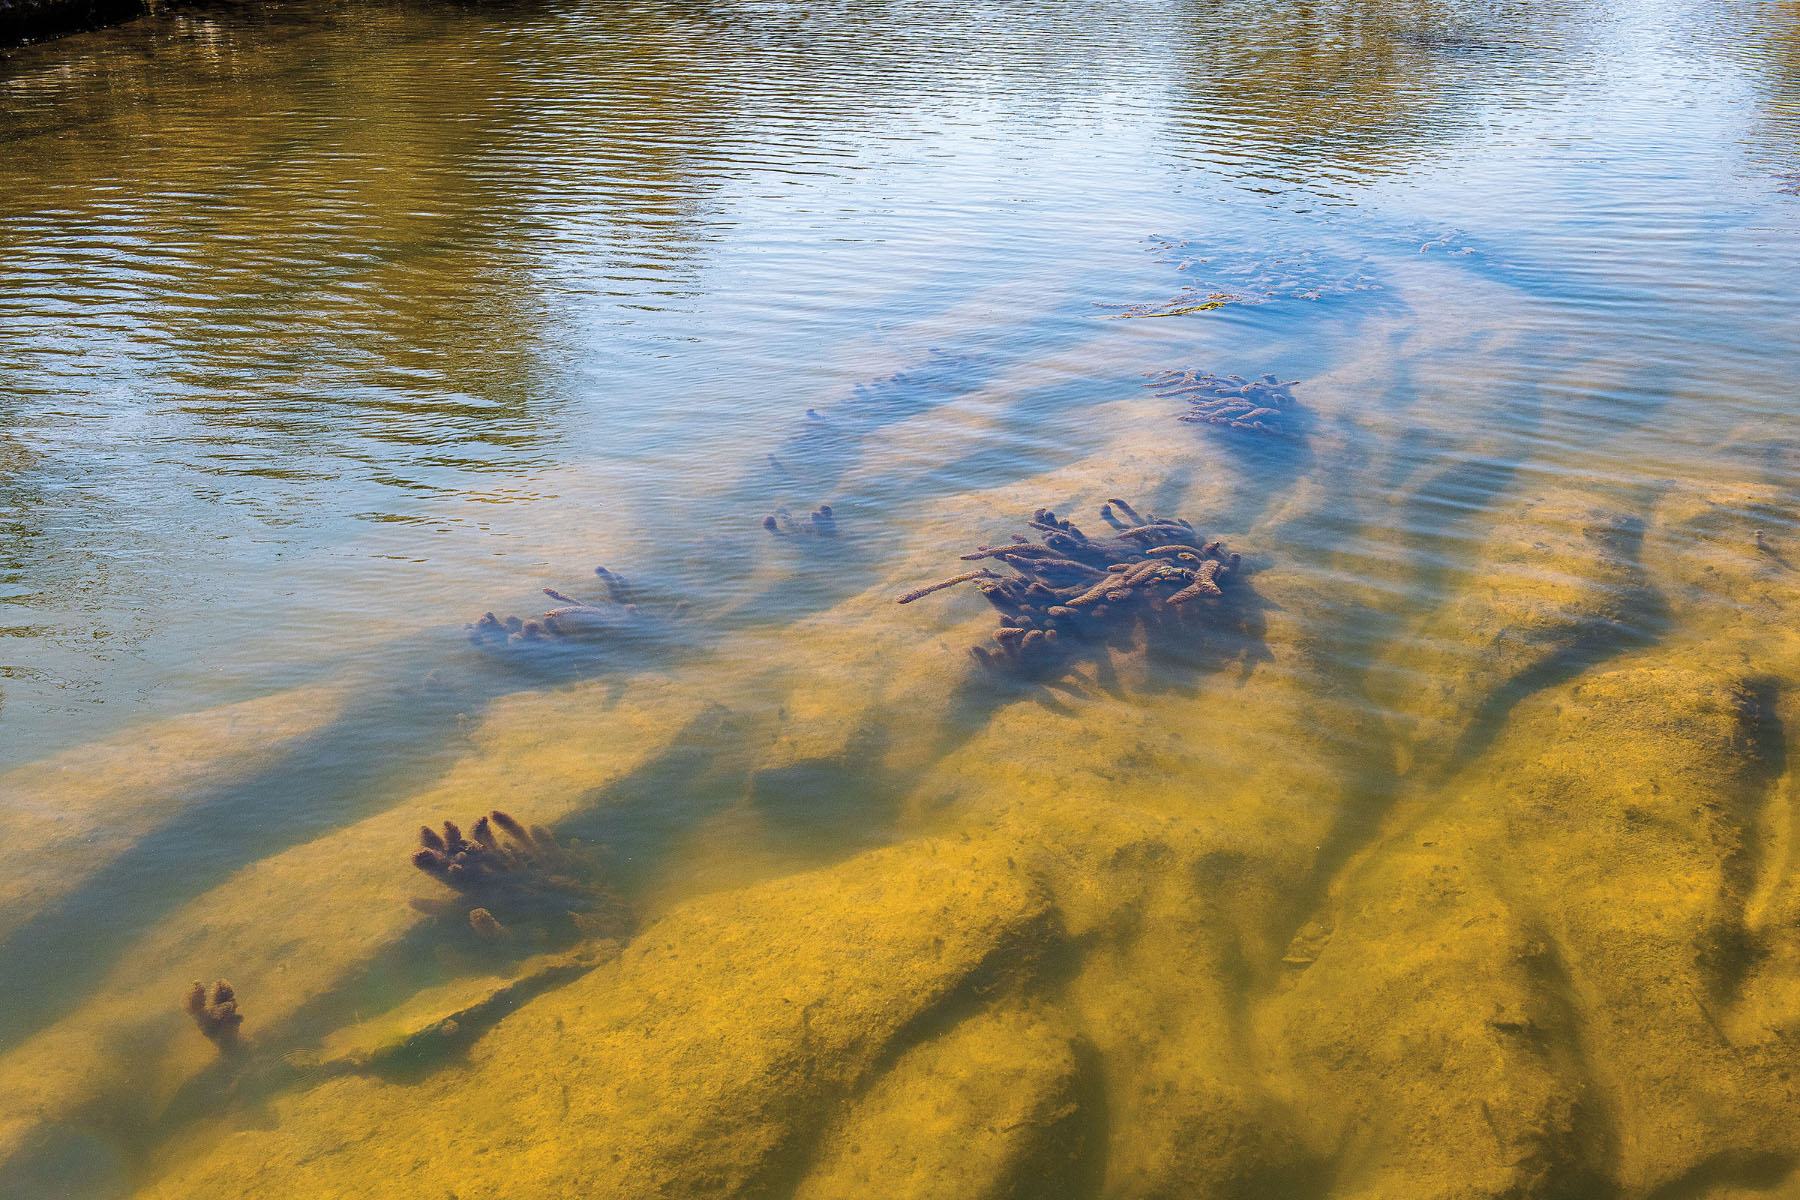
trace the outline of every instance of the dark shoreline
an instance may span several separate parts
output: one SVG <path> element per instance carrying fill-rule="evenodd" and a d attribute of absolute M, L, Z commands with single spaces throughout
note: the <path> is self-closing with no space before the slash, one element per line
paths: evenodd
<path fill-rule="evenodd" d="M 0 0 L 0 50 L 70 34 L 128 22 L 149 12 L 151 6 L 144 0 Z"/>

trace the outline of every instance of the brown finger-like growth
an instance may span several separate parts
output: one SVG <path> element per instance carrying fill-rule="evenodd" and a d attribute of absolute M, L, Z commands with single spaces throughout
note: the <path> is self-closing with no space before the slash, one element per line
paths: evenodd
<path fill-rule="evenodd" d="M 597 566 L 594 573 L 607 585 L 612 601 L 621 604 L 629 604 L 633 602 L 632 594 L 626 582 L 622 577 L 603 566 Z"/>
<path fill-rule="evenodd" d="M 500 810 L 494 810 L 489 814 L 493 823 L 514 840 L 528 847 L 532 846 L 532 839 L 523 826 L 508 814 Z"/>
<path fill-rule="evenodd" d="M 763 518 L 762 525 L 765 530 L 778 537 L 808 535 L 822 537 L 834 537 L 837 532 L 833 510 L 829 504 L 822 504 L 810 513 L 806 523 L 795 522 L 785 508 L 778 509 Z"/>
<path fill-rule="evenodd" d="M 1110 576 L 1096 583 L 1092 587 L 1067 601 L 1067 607 L 1078 608 L 1099 602 L 1117 587 L 1118 580 Z"/>
<path fill-rule="evenodd" d="M 1135 527 L 1124 532 L 1121 537 L 1154 542 L 1159 545 L 1167 544 L 1171 536 L 1177 537 L 1191 535 L 1192 530 L 1186 526 L 1170 522 L 1159 522 Z"/>
<path fill-rule="evenodd" d="M 197 1028 L 223 1050 L 235 1045 L 243 1017 L 238 1011 L 235 991 L 226 980 L 215 981 L 210 996 L 202 981 L 195 981 L 184 999 L 183 1007 L 194 1020 Z"/>
<path fill-rule="evenodd" d="M 1182 605 L 1195 598 L 1220 596 L 1224 593 L 1215 580 L 1225 567 L 1218 560 L 1208 560 L 1193 572 L 1193 582 L 1186 587 L 1170 596 L 1169 603 L 1175 605 Z"/>
<path fill-rule="evenodd" d="M 1106 573 L 1088 564 L 1071 559 L 1052 557 L 1025 557 L 1006 554 L 1001 556 L 1002 561 L 1023 573 L 1042 574 L 1046 572 L 1070 574 L 1092 578 Z"/>
<path fill-rule="evenodd" d="M 1269 374 L 1253 382 L 1236 375 L 1222 376 L 1187 371 L 1161 373 L 1150 376 L 1147 386 L 1158 389 L 1158 397 L 1181 397 L 1189 402 L 1189 410 L 1178 418 L 1182 421 L 1231 429 L 1252 430 L 1265 435 L 1294 436 L 1299 406 L 1291 390 L 1297 381 L 1283 382 Z"/>
<path fill-rule="evenodd" d="M 1035 511 L 1027 523 L 1040 540 L 1015 535 L 1012 545 L 980 545 L 963 560 L 989 560 L 1012 570 L 1008 576 L 992 570 L 970 571 L 917 589 L 898 600 L 901 604 L 970 580 L 1000 614 L 1000 622 L 992 636 L 997 649 L 971 647 L 972 658 L 985 666 L 1011 666 L 1042 673 L 1082 653 L 1109 653 L 1106 647 L 1151 644 L 1148 638 L 1119 639 L 1113 635 L 1142 627 L 1147 634 L 1184 620 L 1181 606 L 1196 597 L 1222 595 L 1220 583 L 1239 562 L 1216 541 L 1203 541 L 1189 522 L 1177 516 L 1143 515 L 1123 499 L 1109 498 L 1100 515 L 1117 534 L 1090 539 L 1072 521 L 1045 507 Z"/>
<path fill-rule="evenodd" d="M 496 941 L 508 938 L 508 930 L 485 908 L 478 907 L 471 910 L 468 915 L 469 925 L 476 936 L 485 940 Z"/>
<path fill-rule="evenodd" d="M 997 574 L 991 570 L 984 569 L 964 573 L 920 587 L 897 598 L 896 603 L 904 605 L 938 591 L 943 590 L 974 579 L 987 578 L 998 578 Z"/>
<path fill-rule="evenodd" d="M 483 938 L 499 941 L 521 925 L 543 936 L 553 926 L 568 934 L 573 916 L 587 914 L 581 930 L 602 926 L 613 936 L 625 933 L 630 921 L 622 903 L 597 881 L 594 864 L 575 848 L 565 848 L 545 826 L 526 826 L 505 811 L 493 810 L 475 820 L 466 839 L 454 821 L 444 821 L 441 833 L 426 826 L 420 830 L 420 847 L 411 854 L 412 865 L 446 886 L 480 903 L 467 911 L 471 930 Z"/>
<path fill-rule="evenodd" d="M 1126 585 L 1134 587 L 1147 581 L 1162 569 L 1163 564 L 1154 559 L 1149 559 L 1133 566 L 1123 574 L 1122 581 Z"/>
<path fill-rule="evenodd" d="M 517 650 L 532 653 L 547 648 L 605 641 L 654 627 L 652 622 L 681 615 L 688 605 L 685 599 L 661 607 L 653 614 L 645 612 L 634 599 L 624 579 L 602 566 L 595 568 L 595 574 L 607 585 L 608 599 L 589 602 L 553 588 L 541 588 L 543 594 L 561 605 L 532 620 L 510 615 L 502 619 L 491 611 L 466 627 L 470 640 L 484 649 Z M 829 507 L 822 507 L 823 520 L 829 523 Z M 766 523 L 773 530 L 776 518 L 772 515 Z"/>

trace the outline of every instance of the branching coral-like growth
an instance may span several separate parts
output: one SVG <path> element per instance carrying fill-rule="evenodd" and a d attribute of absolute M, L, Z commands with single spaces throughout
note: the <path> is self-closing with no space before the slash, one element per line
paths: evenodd
<path fill-rule="evenodd" d="M 472 642 L 485 647 L 512 647 L 561 643 L 602 642 L 632 635 L 648 628 L 659 618 L 640 607 L 624 579 L 602 566 L 594 570 L 609 592 L 604 600 L 584 600 L 549 587 L 542 592 L 559 606 L 545 611 L 539 619 L 529 620 L 514 616 L 501 618 L 491 611 L 467 627 Z M 678 616 L 686 607 L 685 602 L 676 605 L 664 615 Z"/>
<path fill-rule="evenodd" d="M 615 935 L 623 933 L 630 919 L 621 901 L 596 882 L 593 864 L 575 847 L 564 847 L 549 830 L 539 824 L 527 828 L 507 812 L 495 810 L 475 821 L 466 836 L 454 821 L 444 821 L 440 831 L 421 826 L 418 849 L 410 857 L 415 867 L 480 904 L 466 912 L 470 929 L 481 939 L 506 940 L 513 924 L 543 927 L 582 913 L 587 917 L 578 923 L 584 931 L 603 927 Z"/>
<path fill-rule="evenodd" d="M 904 605 L 940 590 L 946 589 L 968 581 L 980 578 L 993 579 L 1002 578 L 999 574 L 991 570 L 983 569 L 963 573 L 917 588 L 899 597 L 897 603 Z"/>
<path fill-rule="evenodd" d="M 1146 386 L 1156 388 L 1158 397 L 1184 397 L 1191 406 L 1181 420 L 1289 436 L 1295 435 L 1297 401 L 1290 390 L 1298 381 L 1281 382 L 1269 374 L 1253 382 L 1237 375 L 1220 376 L 1189 370 L 1149 374 Z"/>
<path fill-rule="evenodd" d="M 901 604 L 971 581 L 1002 617 L 992 636 L 997 649 L 972 647 L 973 657 L 987 665 L 1009 664 L 1033 669 L 1066 661 L 1072 647 L 1142 627 L 1177 628 L 1196 607 L 1192 601 L 1223 596 L 1222 582 L 1240 563 L 1239 555 L 1228 553 L 1220 541 L 1202 541 L 1187 521 L 1141 514 L 1125 500 L 1108 499 L 1100 513 L 1113 530 L 1112 536 L 1091 536 L 1049 509 L 1037 509 L 1028 523 L 1041 537 L 1040 543 L 1019 537 L 1009 545 L 979 547 L 964 560 L 994 560 L 1012 569 L 1011 576 L 986 569 L 967 572 L 914 589 L 896 599 Z"/>
<path fill-rule="evenodd" d="M 203 982 L 195 981 L 184 1000 L 184 1008 L 193 1018 L 200 1031 L 223 1050 L 236 1046 L 239 1028 L 243 1019 L 238 1010 L 235 992 L 230 983 L 222 979 L 215 982 L 209 995 Z"/>

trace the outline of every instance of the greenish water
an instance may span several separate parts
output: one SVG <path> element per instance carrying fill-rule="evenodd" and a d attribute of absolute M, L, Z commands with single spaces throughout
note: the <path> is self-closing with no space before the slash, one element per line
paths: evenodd
<path fill-rule="evenodd" d="M 1747 811 L 1711 849 L 1715 902 L 1641 961 L 1740 965 L 1680 988 L 1729 1046 L 1767 1049 L 1743 1095 L 1786 1076 L 1788 826 L 1784 708 L 1800 673 L 1789 639 L 1800 478 L 1800 14 L 1791 3 L 1011 3 L 339 5 L 193 8 L 0 56 L 0 828 L 26 859 L 0 901 L 0 1074 L 20 1098 L 0 1115 L 0 1195 L 232 1194 L 231 1122 L 312 1136 L 307 1088 L 269 1068 L 417 995 L 502 967 L 393 915 L 433 886 L 405 865 L 420 818 L 470 820 L 494 803 L 605 849 L 604 875 L 646 928 L 795 879 L 943 836 L 1037 844 L 1007 822 L 1036 802 L 1061 862 L 1125 851 L 1053 814 L 1119 804 L 1207 831 L 1130 875 L 1042 876 L 1073 946 L 1019 992 L 1072 1030 L 1079 1128 L 1039 1121 L 1076 1166 L 1034 1191 L 1056 1154 L 1033 1143 L 1001 1184 L 846 1175 L 838 1148 L 866 1136 L 959 1138 L 868 1082 L 942 1042 L 925 1024 L 787 1126 L 766 1167 L 678 1194 L 1247 1195 L 1553 1193 L 1503 1127 L 1531 1066 L 1476 1080 L 1404 1055 L 1378 1079 L 1440 1079 L 1405 1093 L 1312 1070 L 1290 1001 L 1402 1014 L 1346 1037 L 1347 1055 L 1458 1038 L 1358 977 L 1313 984 L 1311 941 L 1417 889 L 1384 848 L 1447 820 L 1473 861 L 1528 857 L 1569 876 L 1613 855 L 1582 833 L 1468 832 L 1516 796 L 1598 813 L 1609 785 L 1678 793 L 1610 755 L 1652 727 L 1533 723 L 1580 707 L 1562 691 L 1620 664 L 1715 671 L 1749 716 L 1692 812 Z M 974 670 L 962 650 L 992 628 L 973 594 L 888 603 L 1049 506 L 1097 531 L 1100 501 L 1120 493 L 1242 550 L 1237 588 L 1193 645 L 1081 650 L 1067 673 L 1036 680 Z M 1781 1184 L 1800 1149 L 1776 1118 L 1681 1100 L 1614 1060 L 1545 1092 L 1611 1097 L 1536 1145 L 1560 1194 L 1710 1195 Z M 1576 1017 L 1532 1016 L 1550 1062 L 1657 1022 L 1581 984 L 1584 930 L 1636 945 L 1633 923 L 1550 911 L 1516 878 L 1494 893 L 1565 965 L 1527 975 Z M 485 612 L 539 614 L 545 587 L 595 599 L 599 564 L 633 581 L 644 626 L 598 647 L 479 648 L 463 630 Z M 1303 1150 L 1217 1177 L 1175 1155 L 1122 1095 L 1232 1074 L 1256 1099 L 1170 1136 L 1205 1151 L 1281 1128 Z M 1295 381 L 1279 435 L 1191 422 L 1145 376 L 1180 370 Z M 199 974 L 237 982 L 258 1061 L 228 1082 L 176 1005 Z M 1364 964 L 1439 944 L 1393 993 L 1504 996 L 1503 969 L 1426 983 L 1455 954 L 1397 916 L 1360 934 Z M 1487 1115 L 1512 1175 L 1434 1166 L 1465 1134 L 1435 1106 Z M 832 505 L 836 538 L 771 538 L 764 515 Z M 727 1002 L 756 970 L 723 955 L 678 987 Z M 1229 952 L 1158 917 L 1177 910 L 1237 912 Z M 1175 1032 L 1181 1012 L 1216 1013 L 1229 1071 Z M 1410 1124 L 1329 1112 L 1333 1090 L 1419 1117 Z M 1666 760 L 1709 759 L 1677 703 Z M 1125 915 L 1084 930 L 1080 896 L 1112 889 Z M 258 1182 L 272 1194 L 339 1194 L 299 1169 Z M 1039 1033 L 990 1039 L 995 1062 L 1036 1055 Z M 519 1166 L 512 1195 L 556 1195 L 564 1184 Z M 1624 880 L 1604 912 L 1662 911 Z M 841 948 L 827 902 L 801 945 Z M 1567 752 L 1556 786 L 1508 775 Z M 584 1185 L 634 1195 L 647 1173 Z M 652 1121 L 643 1144 L 690 1145 Z"/>

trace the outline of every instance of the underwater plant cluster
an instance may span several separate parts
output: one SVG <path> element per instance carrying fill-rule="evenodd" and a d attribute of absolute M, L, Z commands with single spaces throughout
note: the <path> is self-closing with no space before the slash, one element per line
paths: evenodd
<path fill-rule="evenodd" d="M 1015 534 L 1010 544 L 982 547 L 961 556 L 966 561 L 993 561 L 1010 569 L 1010 576 L 982 567 L 925 585 L 898 597 L 897 603 L 906 604 L 970 581 L 1001 615 L 992 637 L 999 648 L 971 647 L 971 655 L 984 666 L 1012 665 L 1035 669 L 1061 661 L 1073 642 L 1091 642 L 1141 626 L 1178 621 L 1192 602 L 1222 596 L 1221 584 L 1242 561 L 1218 540 L 1201 541 L 1190 522 L 1180 518 L 1141 515 L 1126 501 L 1115 498 L 1103 505 L 1099 513 L 1114 533 L 1094 538 L 1050 509 L 1037 509 L 1029 523 L 1042 540 Z"/>

